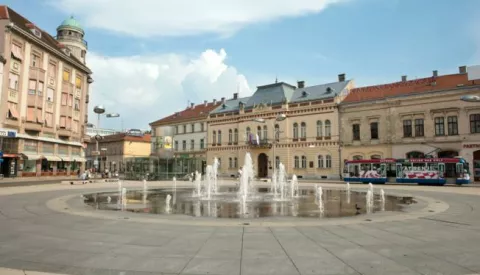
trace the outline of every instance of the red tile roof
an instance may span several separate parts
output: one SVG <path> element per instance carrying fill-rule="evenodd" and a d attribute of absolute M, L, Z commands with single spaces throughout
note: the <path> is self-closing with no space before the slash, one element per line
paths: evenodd
<path fill-rule="evenodd" d="M 13 23 L 24 31 L 31 33 L 30 28 L 34 27 L 39 30 L 40 30 L 42 34 L 40 40 L 48 45 L 53 48 L 63 53 L 62 49 L 65 46 L 60 43 L 46 31 L 44 31 L 36 25 L 9 7 L 4 5 L 0 5 L 0 20 L 9 20 Z M 79 65 L 88 73 L 92 72 L 84 65 L 82 61 L 78 60 L 73 54 L 69 56 L 65 55 L 63 56 L 66 60 L 70 59 Z"/>
<path fill-rule="evenodd" d="M 458 85 L 468 86 L 474 85 L 468 78 L 467 74 L 454 74 L 450 75 L 446 75 L 434 77 L 423 78 L 414 80 L 397 82 L 381 85 L 362 87 L 352 89 L 345 99 L 344 98 L 343 103 L 350 103 L 368 101 L 392 97 L 417 94 L 427 92 L 437 91 L 449 89 L 454 89 L 458 87 Z"/>
<path fill-rule="evenodd" d="M 222 104 L 222 101 L 214 103 L 212 102 L 205 104 L 199 104 L 194 106 L 193 108 L 189 107 L 184 110 L 150 123 L 151 126 L 156 126 L 182 122 L 187 121 L 203 119 L 207 118 L 208 114 L 213 110 Z"/>

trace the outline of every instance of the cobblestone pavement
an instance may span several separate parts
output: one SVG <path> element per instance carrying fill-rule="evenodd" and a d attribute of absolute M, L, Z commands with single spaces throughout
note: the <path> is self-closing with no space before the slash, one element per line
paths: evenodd
<path fill-rule="evenodd" d="M 419 203 L 403 214 L 389 215 L 376 214 L 351 218 L 326 219 L 306 222 L 291 220 L 249 221 L 251 225 L 243 225 L 242 221 L 224 221 L 189 218 L 164 218 L 157 216 L 118 212 L 94 211 L 83 205 L 79 195 L 97 190 L 117 190 L 117 184 L 77 185 L 56 185 L 0 188 L 0 268 L 0 274 L 43 274 L 38 271 L 63 274 L 214 274 L 273 274 L 277 275 L 312 274 L 475 274 L 480 272 L 480 188 L 455 187 L 382 186 L 387 194 L 392 193 L 410 194 L 419 199 Z M 141 183 L 127 183 L 123 185 L 128 188 L 141 188 Z M 326 188 L 339 188 L 339 184 L 321 184 Z M 355 189 L 366 189 L 365 185 L 351 185 Z M 151 183 L 159 186 L 165 183 Z"/>

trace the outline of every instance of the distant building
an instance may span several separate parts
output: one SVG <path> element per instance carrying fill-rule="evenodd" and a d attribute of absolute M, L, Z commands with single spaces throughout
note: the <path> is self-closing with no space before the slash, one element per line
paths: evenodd
<path fill-rule="evenodd" d="M 119 132 L 113 129 L 102 128 L 88 127 L 87 127 L 86 130 L 86 135 L 93 137 L 97 135 L 104 136 L 117 134 Z"/>

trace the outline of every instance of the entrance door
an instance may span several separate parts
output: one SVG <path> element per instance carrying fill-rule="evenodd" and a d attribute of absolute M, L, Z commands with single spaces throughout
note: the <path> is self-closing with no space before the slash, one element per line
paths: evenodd
<path fill-rule="evenodd" d="M 262 153 L 258 155 L 258 177 L 260 178 L 264 178 L 268 176 L 268 158 L 266 154 Z"/>
<path fill-rule="evenodd" d="M 473 171 L 471 171 L 471 175 L 472 173 L 474 177 L 474 181 L 480 181 L 480 150 L 478 150 L 473 153 L 473 163 L 472 168 L 473 166 Z"/>

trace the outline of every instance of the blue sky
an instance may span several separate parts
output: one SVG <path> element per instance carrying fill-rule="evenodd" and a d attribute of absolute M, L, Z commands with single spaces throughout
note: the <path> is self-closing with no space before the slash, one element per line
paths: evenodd
<path fill-rule="evenodd" d="M 399 80 L 401 75 L 407 75 L 411 78 L 429 76 L 432 70 L 438 70 L 440 74 L 455 73 L 460 65 L 480 65 L 480 20 L 475 18 L 480 10 L 480 0 L 350 0 L 333 3 L 322 8 L 312 5 L 313 1 L 303 0 L 303 10 L 292 14 L 287 10 L 265 4 L 262 8 L 250 9 L 242 7 L 246 14 L 230 13 L 229 7 L 195 7 L 166 7 L 173 4 L 167 1 L 138 0 L 135 11 L 128 15 L 129 23 L 124 26 L 126 10 L 112 4 L 108 12 L 100 7 L 92 9 L 92 0 L 57 0 L 61 7 L 53 7 L 50 1 L 28 0 L 3 0 L 11 7 L 44 29 L 52 33 L 62 20 L 73 13 L 84 26 L 93 62 L 94 78 L 98 77 L 92 91 L 94 99 L 125 112 L 124 119 L 127 127 L 135 127 L 138 120 L 131 118 L 135 114 L 144 114 L 144 119 L 138 127 L 146 128 L 146 124 L 185 106 L 188 100 L 198 103 L 209 97 L 229 97 L 238 85 L 239 76 L 244 77 L 251 91 L 242 88 L 241 93 L 246 95 L 254 91 L 255 86 L 273 82 L 276 76 L 282 81 L 306 80 L 308 84 L 318 84 L 335 80 L 338 73 L 346 73 L 348 78 L 354 78 L 358 86 L 384 83 Z M 189 73 L 181 73 L 176 81 L 164 86 L 170 75 L 154 74 L 152 83 L 147 83 L 146 88 L 141 86 L 146 80 L 129 87 L 112 86 L 109 79 L 112 57 L 117 62 L 134 60 L 138 70 L 150 70 L 141 64 L 154 64 L 171 68 L 175 63 L 171 63 L 171 56 L 181 59 L 183 68 L 202 59 L 202 53 L 210 49 L 218 55 L 223 48 L 227 55 L 220 63 L 210 66 L 210 61 L 206 61 L 192 69 L 184 69 Z M 125 95 L 136 89 L 139 95 L 154 94 L 151 101 L 156 102 L 155 106 L 116 100 L 112 90 L 125 89 Z M 200 31 L 189 27 L 187 18 L 195 17 L 195 10 L 211 12 L 211 16 L 195 19 Z M 241 17 L 243 22 L 230 29 L 229 21 L 217 13 Z M 179 21 L 187 21 L 184 25 L 164 25 L 175 20 L 176 16 L 166 17 L 177 8 Z M 129 24 L 136 27 L 137 33 L 123 32 L 122 27 L 128 28 Z M 282 0 L 271 3 L 290 5 L 297 2 L 290 0 Z M 166 97 L 170 97 L 171 92 L 178 94 L 178 99 L 172 98 L 164 105 Z M 223 80 L 213 80 L 218 74 L 224 74 Z M 144 14 L 153 8 L 158 8 L 158 17 L 155 12 Z M 245 18 L 252 13 L 259 14 L 256 18 Z M 222 24 L 228 25 L 228 32 L 221 30 Z M 247 4 L 253 1 L 233 1 Z M 211 22 L 211 18 L 222 17 Z M 157 18 L 163 15 L 165 20 Z"/>

